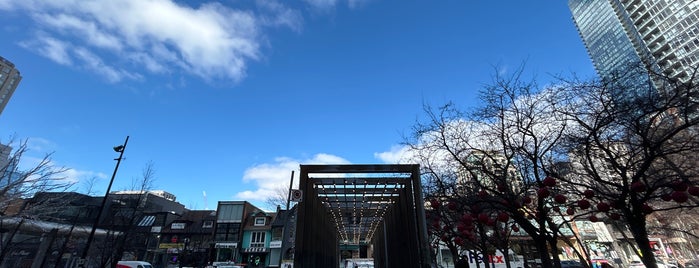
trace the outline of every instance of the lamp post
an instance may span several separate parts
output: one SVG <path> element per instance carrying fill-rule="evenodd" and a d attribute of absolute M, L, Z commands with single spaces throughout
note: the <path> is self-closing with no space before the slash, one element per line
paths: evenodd
<path fill-rule="evenodd" d="M 100 208 L 94 222 L 90 233 L 87 239 L 80 261 L 79 267 L 87 267 L 87 258 L 91 244 L 94 238 L 95 232 L 100 219 L 105 208 L 106 202 L 118 169 L 128 142 L 129 136 L 127 136 L 123 145 L 120 145 L 113 147 L 114 151 L 120 153 L 119 157 L 115 159 L 117 162 L 109 183 L 104 197 L 103 198 Z"/>

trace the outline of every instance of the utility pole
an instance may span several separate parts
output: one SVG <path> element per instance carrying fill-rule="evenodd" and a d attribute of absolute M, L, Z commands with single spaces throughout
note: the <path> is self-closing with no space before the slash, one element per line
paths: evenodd
<path fill-rule="evenodd" d="M 292 192 L 294 176 L 294 172 L 293 169 L 291 173 L 290 184 L 287 198 L 286 209 L 287 210 L 289 210 L 291 196 Z"/>
<path fill-rule="evenodd" d="M 91 244 L 94 238 L 95 232 L 98 225 L 104 209 L 105 209 L 107 199 L 117 172 L 125 150 L 128 142 L 129 136 L 127 136 L 124 144 L 113 147 L 113 150 L 120 153 L 119 157 L 115 159 L 117 162 L 109 183 L 105 194 L 102 200 L 101 205 L 99 209 L 91 230 L 82 253 L 81 259 L 79 261 L 78 267 L 87 267 L 88 263 L 87 258 Z"/>

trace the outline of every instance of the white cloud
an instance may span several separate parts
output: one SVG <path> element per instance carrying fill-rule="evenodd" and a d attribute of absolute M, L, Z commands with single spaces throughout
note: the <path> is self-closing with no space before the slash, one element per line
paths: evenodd
<path fill-rule="evenodd" d="M 408 146 L 398 145 L 393 145 L 389 151 L 385 152 L 374 153 L 374 157 L 388 164 L 412 164 L 411 160 L 413 156 Z"/>
<path fill-rule="evenodd" d="M 299 11 L 285 6 L 278 2 L 270 0 L 258 0 L 257 5 L 262 9 L 266 11 L 259 17 L 263 25 L 274 26 L 284 26 L 288 27 L 296 32 L 300 32 L 302 28 L 302 22 L 303 20 L 302 15 Z"/>
<path fill-rule="evenodd" d="M 315 154 L 312 158 L 300 160 L 286 157 L 275 158 L 274 163 L 268 163 L 260 164 L 249 168 L 244 172 L 243 181 L 246 183 L 254 182 L 257 186 L 257 190 L 250 190 L 237 193 L 234 197 L 235 199 L 255 201 L 264 201 L 269 197 L 274 195 L 281 185 L 288 188 L 291 171 L 295 171 L 294 185 L 298 185 L 298 169 L 300 164 L 349 164 L 350 162 L 338 156 L 327 154 Z"/>
<path fill-rule="evenodd" d="M 34 40 L 22 42 L 19 44 L 23 47 L 30 50 L 33 50 L 55 62 L 62 65 L 70 66 L 74 63 L 68 53 L 71 45 L 68 43 L 43 34 L 38 34 Z"/>
<path fill-rule="evenodd" d="M 108 178 L 107 174 L 106 174 L 99 172 L 90 171 L 73 169 L 74 168 L 67 168 L 63 175 L 67 181 L 76 183 L 81 181 L 85 181 L 91 178 L 95 178 L 104 179 Z"/>
<path fill-rule="evenodd" d="M 56 146 L 56 144 L 49 140 L 44 138 L 34 137 L 26 140 L 26 143 L 28 151 L 49 152 L 54 150 Z M 15 142 L 12 146 L 16 148 L 20 146 L 21 145 Z"/>
<path fill-rule="evenodd" d="M 83 63 L 84 68 L 91 70 L 101 75 L 111 82 L 118 82 L 125 78 L 136 79 L 140 78 L 141 76 L 137 74 L 133 74 L 126 71 L 117 69 L 104 63 L 100 57 L 94 54 L 88 50 L 84 48 L 80 47 L 75 49 L 74 52 L 75 56 Z"/>
<path fill-rule="evenodd" d="M 338 0 L 302 0 L 314 9 L 320 11 L 329 11 L 335 8 L 342 1 Z M 370 0 L 347 0 L 347 6 L 351 9 L 357 9 L 362 7 L 366 5 Z"/>
<path fill-rule="evenodd" d="M 101 30 L 95 22 L 86 20 L 73 15 L 65 14 L 59 14 L 55 15 L 43 13 L 34 14 L 34 20 L 43 25 L 43 27 L 63 31 L 62 34 L 68 34 L 83 37 L 88 44 L 96 47 L 118 51 L 122 50 L 123 45 L 117 37 Z"/>
<path fill-rule="evenodd" d="M 237 82 L 245 78 L 248 62 L 260 59 L 264 27 L 287 27 L 300 32 L 302 18 L 299 13 L 277 2 L 261 1 L 263 8 L 258 9 L 258 13 L 248 10 L 231 8 L 218 3 L 205 3 L 195 7 L 168 0 L 117 0 L 111 1 L 89 0 L 80 1 L 68 0 L 36 0 L 14 1 L 0 0 L 0 9 L 12 12 L 26 12 L 35 23 L 36 32 L 46 34 L 36 34 L 33 40 L 23 42 L 26 47 L 58 63 L 65 65 L 80 64 L 79 68 L 91 70 L 113 82 L 123 79 L 139 79 L 138 73 L 145 71 L 155 73 L 166 73 L 172 68 L 200 77 L 207 81 L 220 80 Z"/>

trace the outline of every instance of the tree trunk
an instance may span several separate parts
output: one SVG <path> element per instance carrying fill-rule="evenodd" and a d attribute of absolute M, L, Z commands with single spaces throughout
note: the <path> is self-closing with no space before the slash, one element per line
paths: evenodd
<path fill-rule="evenodd" d="M 635 217 L 628 221 L 628 225 L 640 252 L 642 261 L 647 268 L 657 268 L 655 257 L 652 250 L 650 246 L 650 242 L 646 228 L 645 215 L 634 215 Z"/>
<path fill-rule="evenodd" d="M 553 268 L 550 258 L 550 255 L 548 251 L 548 244 L 547 240 L 540 236 L 535 238 L 535 245 L 537 248 L 537 252 L 538 250 L 540 261 L 541 259 L 542 268 Z"/>
<path fill-rule="evenodd" d="M 548 237 L 547 241 L 548 241 L 551 250 L 552 264 L 553 267 L 560 268 L 560 259 L 558 255 L 559 253 L 558 244 L 557 246 L 558 240 L 558 236 L 554 235 L 553 237 Z"/>

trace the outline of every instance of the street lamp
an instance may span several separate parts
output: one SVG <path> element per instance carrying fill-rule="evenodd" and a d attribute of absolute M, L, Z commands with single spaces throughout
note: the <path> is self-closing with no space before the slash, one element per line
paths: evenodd
<path fill-rule="evenodd" d="M 121 161 L 128 142 L 129 136 L 127 136 L 124 144 L 113 147 L 113 151 L 120 153 L 119 157 L 115 159 L 117 162 L 109 183 L 104 197 L 103 198 L 100 208 L 94 222 L 90 233 L 87 239 L 80 261 L 79 267 L 87 267 L 87 258 L 92 241 L 98 224 L 104 209 L 114 180 Z"/>

